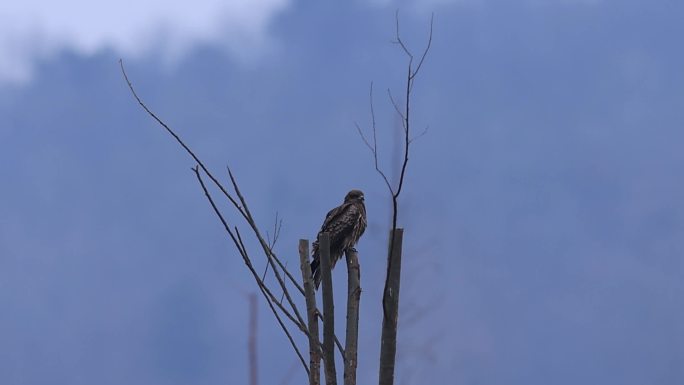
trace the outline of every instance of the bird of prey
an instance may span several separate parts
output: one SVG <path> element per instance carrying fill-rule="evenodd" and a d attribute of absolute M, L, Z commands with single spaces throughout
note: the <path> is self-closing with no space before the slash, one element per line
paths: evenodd
<path fill-rule="evenodd" d="M 318 234 L 329 233 L 330 237 L 330 265 L 332 269 L 345 251 L 353 248 L 364 232 L 367 224 L 363 192 L 359 190 L 352 190 L 345 196 L 343 204 L 329 211 Z M 311 269 L 316 288 L 319 287 L 321 280 L 320 259 L 318 240 L 313 241 Z"/>

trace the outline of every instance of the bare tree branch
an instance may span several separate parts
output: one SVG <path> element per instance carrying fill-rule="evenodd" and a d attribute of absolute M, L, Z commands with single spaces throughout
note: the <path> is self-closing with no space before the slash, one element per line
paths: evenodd
<path fill-rule="evenodd" d="M 119 62 L 122 73 L 127 84 L 131 92 L 139 105 L 171 135 L 192 158 L 207 175 L 236 208 L 240 213 L 244 215 L 242 209 L 236 201 L 227 191 L 224 187 L 211 173 L 204 164 L 173 130 L 154 113 L 144 103 L 137 94 L 131 82 L 128 77 L 124 67 L 122 59 L 120 59 Z"/>
<path fill-rule="evenodd" d="M 431 14 L 430 24 L 430 28 L 428 40 L 426 47 L 423 52 L 420 60 L 415 70 L 411 76 L 411 80 L 413 80 L 419 72 L 427 55 L 429 50 L 430 50 L 432 42 L 433 32 L 434 13 Z M 411 56 L 410 54 L 411 58 L 414 58 Z"/>
<path fill-rule="evenodd" d="M 429 126 L 426 126 L 422 132 L 418 135 L 414 137 L 409 140 L 409 144 L 427 134 L 428 132 Z"/>
<path fill-rule="evenodd" d="M 267 272 L 269 271 L 270 266 L 271 265 L 267 263 L 265 266 L 264 271 L 261 278 L 262 281 L 265 281 Z"/>
<path fill-rule="evenodd" d="M 393 96 L 390 88 L 387 88 L 387 93 L 391 103 L 394 108 L 396 113 L 398 114 L 401 119 L 403 129 L 404 129 L 405 132 L 407 128 L 405 122 L 405 118 L 404 114 L 400 109 Z"/>
<path fill-rule="evenodd" d="M 395 38 L 394 43 L 400 45 L 403 51 L 407 54 L 410 59 L 409 60 L 409 66 L 411 66 L 413 60 L 413 56 L 401 39 L 400 36 L 399 25 L 400 27 L 399 18 L 399 12 L 398 8 L 395 12 L 395 28 L 396 26 L 395 34 Z"/>
<path fill-rule="evenodd" d="M 398 185 L 396 190 L 389 189 L 392 194 L 393 215 L 392 216 L 392 230 L 397 230 L 398 206 L 398 199 L 403 187 L 409 158 L 409 149 L 411 141 L 410 130 L 410 118 L 411 96 L 414 78 L 422 67 L 424 61 L 430 48 L 432 43 L 433 25 L 434 15 L 431 16 L 430 27 L 430 31 L 427 44 L 418 66 L 414 71 L 412 65 L 414 56 L 403 42 L 399 32 L 399 17 L 397 11 L 396 16 L 396 40 L 407 55 L 409 59 L 407 70 L 405 93 L 405 105 L 403 115 L 403 126 L 405 127 L 404 146 L 404 153 Z M 387 267 L 387 276 L 388 278 L 391 266 L 391 259 Z M 388 279 L 386 278 L 384 293 L 387 295 L 387 289 Z M 390 251 L 389 255 L 392 255 L 391 247 L 394 247 L 394 242 L 390 241 Z M 383 304 L 384 313 L 386 314 L 385 304 Z"/>
<path fill-rule="evenodd" d="M 219 219 L 240 253 L 245 263 L 257 281 L 258 285 L 278 323 L 281 327 L 300 360 L 307 374 L 309 373 L 309 369 L 300 352 L 289 331 L 283 322 L 275 308 L 270 297 L 267 293 L 267 289 L 263 282 L 259 280 L 258 275 L 252 265 L 239 232 L 236 227 L 234 232 L 230 227 L 218 208 L 206 187 L 199 172 L 199 168 L 195 167 L 193 170 L 202 189 L 212 208 Z"/>
<path fill-rule="evenodd" d="M 284 324 L 273 305 L 271 299 L 267 296 L 265 296 L 268 304 L 273 313 L 281 327 L 284 331 L 287 337 L 304 368 L 308 376 L 309 373 L 309 369 L 302 355 L 292 337 L 289 331 Z M 237 228 L 235 228 L 238 239 L 243 248 L 244 248 L 240 234 Z M 260 286 L 263 292 L 265 286 Z"/>
<path fill-rule="evenodd" d="M 382 178 L 391 194 L 394 194 L 394 191 L 390 182 L 383 170 L 379 167 L 379 163 L 377 145 L 377 132 L 375 114 L 374 110 L 373 95 L 373 84 L 371 81 L 369 94 L 372 126 L 373 139 L 372 146 L 366 138 L 358 124 L 356 124 L 357 131 L 361 137 L 364 142 L 371 152 L 374 158 L 374 166 L 376 171 Z"/>
<path fill-rule="evenodd" d="M 355 121 L 355 125 L 358 133 L 365 144 L 370 150 L 372 154 L 374 152 L 374 148 L 373 147 L 368 141 L 362 131 L 359 125 Z"/>
<path fill-rule="evenodd" d="M 261 246 L 266 256 L 268 261 L 272 266 L 275 275 L 282 289 L 286 291 L 284 281 L 275 267 L 274 262 L 284 271 L 286 275 L 303 296 L 305 294 L 303 289 L 291 273 L 286 268 L 280 260 L 270 248 L 268 244 L 261 234 L 259 229 L 256 224 L 248 207 L 245 199 L 241 192 L 234 176 L 230 168 L 226 167 L 233 187 L 244 209 L 244 218 L 250 226 Z M 294 307 L 294 303 L 288 294 L 286 294 L 291 305 Z"/>
<path fill-rule="evenodd" d="M 273 235 L 273 239 L 271 239 L 268 229 L 266 232 L 267 240 L 270 249 L 273 250 L 278 240 L 282 226 L 282 217 L 279 221 L 278 214 L 278 212 L 276 211 L 274 224 Z"/>

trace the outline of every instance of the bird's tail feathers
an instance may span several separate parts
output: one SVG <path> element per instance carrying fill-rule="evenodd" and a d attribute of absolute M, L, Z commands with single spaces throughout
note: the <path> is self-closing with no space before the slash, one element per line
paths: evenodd
<path fill-rule="evenodd" d="M 320 262 L 320 255 L 314 255 L 313 259 L 310 265 L 311 267 L 312 275 L 314 282 L 316 291 L 319 287 L 322 279 L 321 273 Z M 340 255 L 331 255 L 331 270 L 334 268 L 337 262 L 340 258 Z"/>
<path fill-rule="evenodd" d="M 315 255 L 314 258 L 311 263 L 310 265 L 315 287 L 316 291 L 319 288 L 321 280 L 320 260 Z"/>

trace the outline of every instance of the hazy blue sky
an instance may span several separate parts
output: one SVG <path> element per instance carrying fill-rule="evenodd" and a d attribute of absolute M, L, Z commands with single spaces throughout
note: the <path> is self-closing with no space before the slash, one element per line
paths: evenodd
<path fill-rule="evenodd" d="M 131 2 L 41 1 L 8 2 L 0 14 L 0 383 L 13 385 L 246 384 L 247 295 L 257 289 L 203 197 L 190 168 L 195 164 L 133 101 L 119 73 L 118 58 L 123 58 L 139 94 L 225 179 L 224 165 L 231 164 L 261 226 L 271 227 L 276 212 L 285 220 L 277 251 L 295 267 L 297 239 L 314 237 L 327 210 L 338 204 L 351 187 L 365 190 L 370 227 L 359 245 L 362 268 L 360 383 L 376 382 L 389 198 L 353 125 L 369 123 L 368 87 L 374 80 L 383 164 L 391 171 L 398 121 L 385 97 L 386 87 L 401 95 L 406 62 L 394 44 L 394 9 L 401 8 L 403 36 L 418 51 L 426 39 L 430 12 L 435 11 L 433 48 L 414 89 L 414 128 L 429 126 L 428 134 L 414 143 L 400 220 L 406 230 L 398 384 L 529 385 L 565 384 L 668 385 L 684 383 L 684 140 L 683 3 L 679 1 L 594 0 L 258 1 Z M 260 304 L 259 353 L 262 384 L 303 383 L 305 375 L 266 306 Z M 334 273 L 338 294 L 346 289 L 343 264 Z"/>

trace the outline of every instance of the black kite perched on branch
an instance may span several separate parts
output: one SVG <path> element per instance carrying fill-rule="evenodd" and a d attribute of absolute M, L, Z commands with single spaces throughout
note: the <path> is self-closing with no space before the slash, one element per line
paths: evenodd
<path fill-rule="evenodd" d="M 351 190 L 345 197 L 343 204 L 329 211 L 318 234 L 329 233 L 330 237 L 330 265 L 332 269 L 345 251 L 354 247 L 364 232 L 367 224 L 363 192 L 359 190 Z M 321 282 L 320 259 L 318 247 L 318 238 L 313 243 L 311 268 L 316 288 L 318 288 Z"/>

